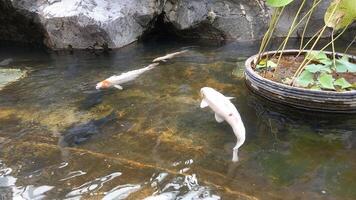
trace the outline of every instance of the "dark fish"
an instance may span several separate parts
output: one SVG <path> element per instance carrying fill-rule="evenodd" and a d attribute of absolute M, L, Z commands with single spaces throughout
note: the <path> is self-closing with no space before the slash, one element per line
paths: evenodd
<path fill-rule="evenodd" d="M 61 146 L 72 146 L 80 144 L 89 140 L 92 136 L 100 134 L 101 132 L 102 127 L 107 124 L 114 121 L 116 118 L 116 116 L 114 112 L 110 113 L 112 114 L 107 115 L 107 116 L 97 120 L 92 120 L 84 124 L 75 125 L 68 129 L 63 135 L 60 139 L 59 144 Z"/>

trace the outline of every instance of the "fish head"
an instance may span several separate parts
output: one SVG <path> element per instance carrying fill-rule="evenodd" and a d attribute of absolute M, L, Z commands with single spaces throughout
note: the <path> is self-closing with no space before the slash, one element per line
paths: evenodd
<path fill-rule="evenodd" d="M 200 94 L 202 98 L 204 98 L 214 91 L 215 90 L 209 87 L 203 87 L 202 89 L 201 87 Z"/>
<path fill-rule="evenodd" d="M 103 81 L 102 81 L 98 83 L 97 82 L 96 89 L 108 88 L 112 86 L 112 85 L 110 81 L 105 80 Z"/>

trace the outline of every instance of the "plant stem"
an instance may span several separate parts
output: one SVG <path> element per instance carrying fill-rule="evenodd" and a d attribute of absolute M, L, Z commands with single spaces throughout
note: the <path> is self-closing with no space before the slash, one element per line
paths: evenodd
<path fill-rule="evenodd" d="M 291 34 L 292 34 L 292 30 L 294 29 L 296 21 L 297 20 L 302 9 L 303 8 L 306 1 L 307 0 L 303 0 L 302 3 L 299 8 L 294 18 L 290 29 L 288 33 L 285 41 L 284 41 L 282 49 L 277 62 L 277 69 L 278 67 L 278 66 L 283 55 L 283 52 L 288 42 L 288 40 Z"/>
<path fill-rule="evenodd" d="M 313 5 L 311 9 L 309 10 L 311 10 L 310 14 L 309 14 L 305 25 L 302 33 L 300 46 L 299 50 L 301 50 L 303 46 L 305 31 L 306 33 L 307 28 L 313 12 L 314 10 L 314 5 L 315 5 L 317 0 L 313 0 Z"/>
<path fill-rule="evenodd" d="M 276 8 L 273 13 L 271 19 L 269 26 L 267 31 L 263 37 L 262 42 L 261 40 L 261 45 L 259 50 L 258 55 L 256 62 L 257 62 L 259 61 L 261 54 L 265 49 L 271 37 L 276 25 L 276 18 L 278 21 L 279 17 L 277 19 L 278 14 L 280 10 L 280 8 Z M 256 64 L 258 63 L 254 63 Z"/>
<path fill-rule="evenodd" d="M 341 35 L 345 32 L 349 25 L 348 25 L 333 39 L 335 40 L 331 41 L 324 46 L 324 47 L 319 50 L 320 51 L 321 51 L 325 50 L 328 46 L 332 44 L 333 41 L 336 41 L 340 36 L 341 38 Z"/>
<path fill-rule="evenodd" d="M 332 49 L 333 63 L 336 70 L 336 61 L 335 54 L 334 39 L 334 28 L 331 35 L 331 38 L 332 40 L 331 41 Z"/>
<path fill-rule="evenodd" d="M 345 55 L 349 49 L 355 41 L 356 39 L 356 34 L 353 39 L 349 45 L 347 47 L 344 53 Z"/>
<path fill-rule="evenodd" d="M 265 50 L 269 43 L 272 37 L 273 33 L 280 18 L 281 17 L 285 7 L 283 7 L 278 10 L 279 14 L 278 12 L 277 17 L 273 25 L 273 27 L 270 35 L 266 43 L 266 44 L 262 50 L 262 52 L 265 52 Z"/>
<path fill-rule="evenodd" d="M 293 82 L 292 80 L 292 85 L 294 85 L 294 83 L 295 77 L 299 76 L 300 72 L 304 69 L 304 66 L 308 65 L 305 63 L 308 59 L 306 55 L 305 57 L 301 64 L 295 73 L 292 78 Z M 314 51 L 313 50 L 314 48 L 320 39 L 322 35 L 327 27 L 325 24 L 324 26 L 319 34 L 317 38 L 313 44 L 311 48 L 308 52 Z"/>
<path fill-rule="evenodd" d="M 292 30 L 293 33 L 295 30 L 302 22 L 313 10 L 322 0 L 319 0 L 316 4 L 311 7 L 310 9 L 300 20 Z M 283 42 L 281 44 L 276 51 L 276 52 L 273 56 L 273 57 L 276 56 L 277 52 L 281 50 L 279 49 L 281 49 L 283 44 L 287 38 L 285 38 Z"/>
<path fill-rule="evenodd" d="M 300 49 L 296 57 L 296 58 L 300 56 L 301 53 L 310 43 L 311 42 L 313 41 L 315 37 L 317 37 L 320 32 L 322 31 L 323 27 L 317 31 L 309 40 L 304 46 L 302 49 Z"/>

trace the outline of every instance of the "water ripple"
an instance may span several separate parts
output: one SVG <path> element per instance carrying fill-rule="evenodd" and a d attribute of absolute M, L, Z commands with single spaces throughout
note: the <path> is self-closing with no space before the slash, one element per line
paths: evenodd
<path fill-rule="evenodd" d="M 69 196 L 70 198 L 75 197 L 80 197 L 84 194 L 87 194 L 91 192 L 96 191 L 103 187 L 104 184 L 109 181 L 117 177 L 122 175 L 122 173 L 120 172 L 115 172 L 108 175 L 94 179 L 94 180 L 87 182 L 78 187 L 74 188 L 74 190 L 70 192 L 66 195 L 67 199 Z"/>
<path fill-rule="evenodd" d="M 125 199 L 131 194 L 139 190 L 141 187 L 140 185 L 130 184 L 126 184 L 124 185 L 118 186 L 114 188 L 105 195 L 102 200 L 120 200 Z"/>
<path fill-rule="evenodd" d="M 68 174 L 67 177 L 66 177 L 62 179 L 59 180 L 62 181 L 63 181 L 71 179 L 75 177 L 81 176 L 87 174 L 86 172 L 79 170 L 77 171 L 73 171 Z"/>

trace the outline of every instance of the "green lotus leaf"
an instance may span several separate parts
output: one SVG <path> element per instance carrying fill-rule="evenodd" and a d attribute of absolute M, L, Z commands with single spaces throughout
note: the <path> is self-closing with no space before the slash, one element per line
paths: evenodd
<path fill-rule="evenodd" d="M 310 51 L 312 52 L 308 52 L 307 55 L 307 59 L 314 60 L 314 61 L 325 60 L 329 59 L 325 53 L 320 51 Z"/>
<path fill-rule="evenodd" d="M 320 91 L 321 89 L 319 85 L 315 85 L 310 88 L 312 90 L 316 90 Z"/>
<path fill-rule="evenodd" d="M 306 70 L 312 73 L 323 72 L 331 73 L 333 71 L 330 69 L 330 65 L 313 64 L 312 64 L 308 65 L 307 65 L 305 69 Z"/>
<path fill-rule="evenodd" d="M 293 0 L 266 0 L 266 4 L 271 7 L 282 7 L 287 5 L 291 3 Z"/>
<path fill-rule="evenodd" d="M 306 70 L 304 70 L 297 79 L 296 81 L 297 85 L 303 87 L 307 87 L 312 84 L 314 83 L 314 81 L 313 77 L 314 77 L 313 73 L 310 72 Z"/>
<path fill-rule="evenodd" d="M 262 69 L 267 67 L 267 66 L 266 63 L 267 65 L 267 60 L 265 59 L 261 59 L 256 66 L 256 69 Z"/>
<path fill-rule="evenodd" d="M 325 65 L 330 65 L 332 64 L 332 60 L 328 58 L 326 54 L 323 52 L 318 52 L 312 51 L 314 52 L 309 52 L 307 55 L 307 59 L 318 62 L 319 63 L 321 63 Z"/>
<path fill-rule="evenodd" d="M 268 60 L 267 63 L 267 67 L 269 67 L 273 68 L 277 67 L 277 64 L 270 60 Z"/>
<path fill-rule="evenodd" d="M 261 60 L 257 66 L 256 64 L 256 68 L 258 69 L 269 68 L 273 68 L 277 67 L 277 64 L 270 60 Z"/>
<path fill-rule="evenodd" d="M 344 73 L 348 71 L 346 70 L 348 70 L 346 66 L 338 62 L 336 64 L 336 72 L 339 73 Z"/>
<path fill-rule="evenodd" d="M 348 82 L 348 81 L 343 78 L 341 78 L 337 79 L 334 83 L 334 85 L 339 86 L 343 89 L 349 88 L 353 86 Z"/>
<path fill-rule="evenodd" d="M 354 83 L 353 83 L 351 87 L 355 89 L 356 89 L 356 82 Z"/>
<path fill-rule="evenodd" d="M 336 30 L 338 30 L 345 27 L 349 25 L 355 20 L 356 20 L 356 5 L 355 0 L 333 0 L 327 10 L 324 16 L 324 21 L 327 26 L 332 28 Z"/>
<path fill-rule="evenodd" d="M 356 71 L 356 64 L 349 62 L 349 58 L 347 56 L 343 56 L 341 59 L 337 59 L 336 61 L 337 65 L 336 66 L 337 68 L 339 64 L 339 69 L 344 70 L 344 68 L 347 68 L 347 71 L 353 73 L 355 73 Z"/>
<path fill-rule="evenodd" d="M 266 65 L 258 65 L 260 64 L 256 65 L 256 69 L 261 69 L 266 68 Z"/>
<path fill-rule="evenodd" d="M 328 58 L 329 59 L 322 59 L 318 61 L 326 66 L 330 65 L 329 66 L 329 68 L 331 64 L 332 66 L 333 62 L 332 60 Z"/>
<path fill-rule="evenodd" d="M 333 79 L 332 75 L 331 75 L 325 73 L 321 74 L 318 80 L 321 86 L 321 88 L 326 89 L 335 90 L 333 82 L 334 82 L 334 77 Z"/>

